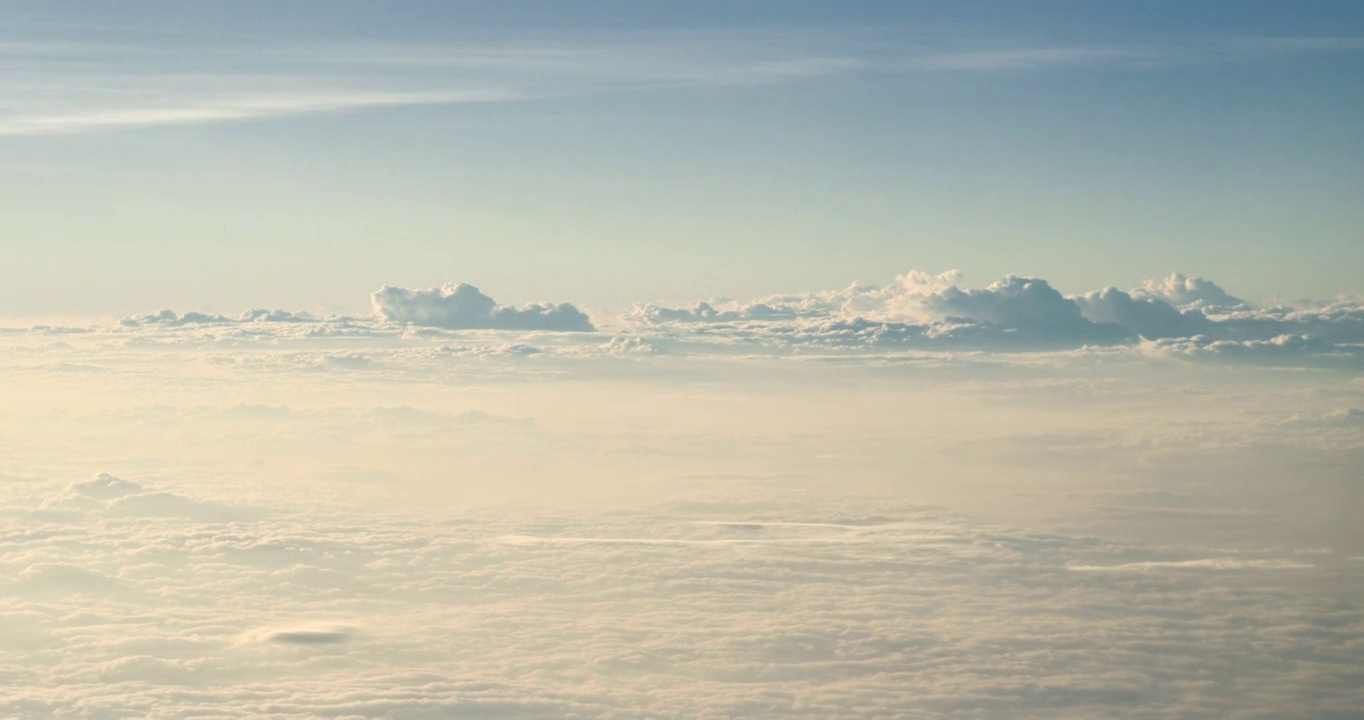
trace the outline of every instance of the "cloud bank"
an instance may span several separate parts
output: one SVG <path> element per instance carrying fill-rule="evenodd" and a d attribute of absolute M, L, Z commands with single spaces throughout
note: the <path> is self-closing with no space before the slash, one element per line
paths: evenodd
<path fill-rule="evenodd" d="M 500 304 L 468 283 L 451 283 L 424 290 L 385 285 L 370 296 L 373 315 L 318 317 L 305 312 L 255 309 L 236 315 L 168 310 L 121 319 L 118 331 L 142 343 L 217 342 L 233 339 L 321 341 L 340 337 L 450 338 L 483 337 L 484 345 L 442 346 L 448 355 L 645 358 L 659 356 L 767 355 L 937 353 L 942 355 L 1084 352 L 1125 352 L 1127 356 L 1275 366 L 1364 369 L 1364 299 L 1342 297 L 1329 301 L 1257 306 L 1232 294 L 1210 280 L 1176 274 L 1126 290 L 1113 287 L 1066 296 L 1041 277 L 1007 276 L 982 288 L 964 287 L 959 271 L 932 274 L 911 270 L 885 286 L 856 283 L 842 289 L 773 295 L 748 301 L 708 300 L 677 307 L 641 302 L 600 329 L 587 314 L 571 303 L 537 303 L 518 307 Z M 0 330 L 1 335 L 65 336 L 100 335 L 101 328 L 38 327 Z M 377 358 L 348 349 L 345 354 L 314 358 L 306 364 L 329 367 L 359 359 L 372 368 Z"/>

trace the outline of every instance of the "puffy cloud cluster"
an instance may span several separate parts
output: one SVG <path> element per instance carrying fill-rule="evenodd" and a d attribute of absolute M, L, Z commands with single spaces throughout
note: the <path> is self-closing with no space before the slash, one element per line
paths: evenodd
<path fill-rule="evenodd" d="M 685 309 L 638 304 L 624 319 L 632 324 L 679 330 L 702 324 L 716 329 L 697 331 L 714 337 L 722 327 L 733 336 L 770 339 L 820 347 L 901 347 L 926 350 L 1023 350 L 1079 348 L 1088 345 L 1138 344 L 1141 340 L 1184 340 L 1185 345 L 1216 348 L 1216 354 L 1249 358 L 1261 356 L 1334 359 L 1359 357 L 1364 342 L 1364 305 L 1344 301 L 1323 306 L 1255 308 L 1208 280 L 1175 274 L 1127 292 L 1112 288 L 1066 297 L 1041 278 L 1009 276 L 980 290 L 959 287 L 960 274 L 954 271 L 935 275 L 910 271 L 886 287 L 855 285 L 840 291 L 768 297 L 749 303 L 724 302 L 699 303 Z"/>
<path fill-rule="evenodd" d="M 423 290 L 386 286 L 372 294 L 371 299 L 375 314 L 385 321 L 446 329 L 538 330 L 591 332 L 595 330 L 587 315 L 571 304 L 533 304 L 518 308 L 500 305 L 471 285 L 459 283 Z"/>

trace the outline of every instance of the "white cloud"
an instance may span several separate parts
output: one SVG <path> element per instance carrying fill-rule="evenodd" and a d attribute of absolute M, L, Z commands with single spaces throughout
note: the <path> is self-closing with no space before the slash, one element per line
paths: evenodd
<path fill-rule="evenodd" d="M 1009 276 L 982 289 L 960 288 L 960 273 L 930 274 L 911 270 L 886 288 L 856 284 L 844 290 L 770 297 L 744 303 L 730 301 L 702 302 L 682 309 L 639 304 L 623 318 L 629 323 L 668 330 L 673 338 L 711 339 L 722 335 L 733 341 L 800 347 L 968 351 L 1071 350 L 1091 345 L 1137 345 L 1139 338 L 1189 341 L 1182 345 L 1215 350 L 1213 354 L 1253 361 L 1257 356 L 1292 365 L 1293 357 L 1308 365 L 1333 365 L 1357 356 L 1364 341 L 1364 306 L 1346 300 L 1323 306 L 1255 308 L 1209 281 L 1175 274 L 1125 293 L 1113 287 L 1067 298 L 1042 279 Z M 1214 355 L 1189 351 L 1185 357 Z"/>
<path fill-rule="evenodd" d="M 1076 302 L 1063 296 L 1042 279 L 1010 276 L 981 290 L 953 287 L 925 296 L 926 305 L 946 320 L 963 319 L 1001 328 L 1084 342 L 1090 340 L 1102 342 L 1124 339 L 1128 333 L 1121 327 L 1099 325 L 1085 318 Z"/>
<path fill-rule="evenodd" d="M 1095 291 L 1074 298 L 1084 317 L 1098 323 L 1106 323 L 1124 327 L 1145 338 L 1187 337 L 1211 331 L 1212 327 L 1206 316 L 1198 309 L 1180 310 L 1161 298 L 1146 296 L 1135 296 L 1111 287 L 1100 291 Z"/>
<path fill-rule="evenodd" d="M 316 322 L 317 318 L 306 312 L 292 312 L 280 310 L 251 309 L 236 317 L 229 317 L 215 313 L 189 312 L 179 314 L 172 310 L 166 309 L 155 313 L 138 316 L 127 317 L 120 320 L 120 324 L 126 327 L 155 326 L 173 326 L 239 323 L 304 322 Z"/>
<path fill-rule="evenodd" d="M 1143 286 L 1133 291 L 1133 296 L 1142 299 L 1152 298 L 1164 301 L 1180 309 L 1197 309 L 1222 312 L 1249 308 L 1249 304 L 1238 298 L 1231 296 L 1216 284 L 1203 278 L 1186 276 L 1179 273 L 1175 273 L 1163 279 L 1146 281 Z"/>
<path fill-rule="evenodd" d="M 586 314 L 569 304 L 548 305 L 534 304 L 518 308 L 500 305 L 471 285 L 460 283 L 424 290 L 416 290 L 386 286 L 372 294 L 371 299 L 375 314 L 385 321 L 448 329 L 550 330 L 555 331 L 591 331 L 595 330 Z"/>
<path fill-rule="evenodd" d="M 516 92 L 505 89 L 455 92 L 368 92 L 315 95 L 266 95 L 205 99 L 177 98 L 174 105 L 139 107 L 101 107 L 51 114 L 18 114 L 0 118 L 0 136 L 72 133 L 115 128 L 201 124 L 393 107 L 510 101 L 521 98 Z"/>

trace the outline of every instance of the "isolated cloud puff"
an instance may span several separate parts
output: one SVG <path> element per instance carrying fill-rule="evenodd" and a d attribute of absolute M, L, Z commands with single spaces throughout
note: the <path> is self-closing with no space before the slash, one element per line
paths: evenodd
<path fill-rule="evenodd" d="M 457 283 L 424 290 L 386 286 L 372 294 L 371 299 L 375 314 L 385 321 L 448 329 L 548 330 L 589 332 L 596 330 L 587 315 L 571 304 L 533 304 L 518 308 L 500 305 L 472 285 Z"/>

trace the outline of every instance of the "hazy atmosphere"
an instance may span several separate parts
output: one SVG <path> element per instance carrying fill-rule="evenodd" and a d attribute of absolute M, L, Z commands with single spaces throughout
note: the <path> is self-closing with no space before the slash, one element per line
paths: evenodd
<path fill-rule="evenodd" d="M 1352 718 L 1364 716 L 1364 105 L 1364 5 L 1348 2 L 193 2 L 19 2 L 0 2 L 0 484 L 0 716 L 23 718 Z"/>

